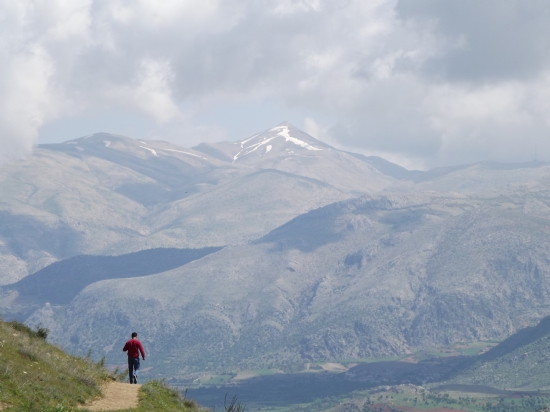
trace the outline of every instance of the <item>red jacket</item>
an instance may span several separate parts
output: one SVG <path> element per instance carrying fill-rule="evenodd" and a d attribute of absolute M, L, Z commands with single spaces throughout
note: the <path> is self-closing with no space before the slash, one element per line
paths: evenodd
<path fill-rule="evenodd" d="M 138 339 L 132 339 L 128 341 L 127 341 L 123 349 L 123 351 L 128 352 L 128 357 L 131 358 L 139 358 L 139 353 L 140 351 L 143 359 L 144 361 L 145 359 L 145 352 L 141 343 Z"/>

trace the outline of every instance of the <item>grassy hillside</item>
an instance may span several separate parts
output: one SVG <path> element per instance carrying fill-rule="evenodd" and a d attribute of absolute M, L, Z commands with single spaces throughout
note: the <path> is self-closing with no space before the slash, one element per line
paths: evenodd
<path fill-rule="evenodd" d="M 87 401 L 101 396 L 101 385 L 116 379 L 116 375 L 105 369 L 101 362 L 95 363 L 88 358 L 73 357 L 46 342 L 47 330 L 41 329 L 34 331 L 23 325 L 15 322 L 6 323 L 0 320 L 0 410 L 11 411 L 68 411 L 80 409 Z M 199 411 L 199 407 L 194 402 L 180 398 L 179 393 L 168 388 L 158 381 L 154 381 L 140 387 L 139 405 L 136 411 Z"/>

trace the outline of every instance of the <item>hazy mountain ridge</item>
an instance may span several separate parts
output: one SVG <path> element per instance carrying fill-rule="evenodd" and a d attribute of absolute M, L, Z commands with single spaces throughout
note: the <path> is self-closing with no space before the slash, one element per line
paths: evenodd
<path fill-rule="evenodd" d="M 424 172 L 410 171 L 410 177 L 403 179 L 386 190 L 400 192 L 431 191 L 443 192 L 448 191 L 467 194 L 479 195 L 484 197 L 506 195 L 527 195 L 532 192 L 548 192 L 548 180 L 550 176 L 550 164 L 542 162 L 535 162 L 512 164 L 504 164 L 493 162 L 482 162 L 473 164 L 452 167 L 438 168 Z"/>
<path fill-rule="evenodd" d="M 356 186 L 348 190 L 334 187 L 322 180 L 270 168 L 222 161 L 203 153 L 164 142 L 147 142 L 104 133 L 97 134 L 59 144 L 41 145 L 30 159 L 5 165 L 0 170 L 0 238 L 0 268 L 3 274 L 0 283 L 9 284 L 57 260 L 81 254 L 123 254 L 156 247 L 202 247 L 241 243 L 255 239 L 304 212 L 351 196 L 359 190 Z M 378 172 L 371 174 L 373 186 L 387 185 L 390 180 Z M 338 178 L 338 170 L 332 170 L 333 178 Z M 373 189 L 365 187 L 363 193 Z"/>
<path fill-rule="evenodd" d="M 232 163 L 249 165 L 265 169 L 274 169 L 311 178 L 325 182 L 338 189 L 356 194 L 374 193 L 380 191 L 394 183 L 394 178 L 382 172 L 366 162 L 359 160 L 352 154 L 338 150 L 310 136 L 286 122 L 265 132 L 234 143 L 204 144 L 194 147 L 204 153 L 223 153 L 225 158 L 232 159 Z"/>

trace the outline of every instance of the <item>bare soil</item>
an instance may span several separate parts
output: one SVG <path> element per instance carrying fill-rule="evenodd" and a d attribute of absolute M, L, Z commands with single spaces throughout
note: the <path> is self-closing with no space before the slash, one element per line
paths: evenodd
<path fill-rule="evenodd" d="M 127 409 L 136 408 L 138 405 L 138 391 L 141 385 L 116 382 L 111 382 L 102 387 L 102 390 L 104 397 L 93 401 L 89 405 L 85 405 L 83 408 L 92 411 L 107 411 Z"/>
<path fill-rule="evenodd" d="M 424 409 L 416 408 L 411 406 L 403 405 L 390 405 L 383 403 L 378 404 L 374 404 L 371 406 L 378 410 L 381 408 L 383 412 L 391 412 L 392 409 L 401 411 L 406 412 L 428 412 L 426 411 L 433 412 L 470 412 L 466 410 L 445 408 L 446 407 L 437 407 Z"/>
<path fill-rule="evenodd" d="M 321 365 L 322 369 L 326 370 L 324 371 L 337 372 L 344 372 L 348 370 L 350 368 L 348 368 L 343 365 L 339 363 L 326 363 Z"/>

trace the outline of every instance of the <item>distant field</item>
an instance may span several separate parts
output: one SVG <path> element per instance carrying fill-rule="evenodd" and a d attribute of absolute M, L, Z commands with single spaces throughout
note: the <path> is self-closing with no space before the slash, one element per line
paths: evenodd
<path fill-rule="evenodd" d="M 519 412 L 529 410 L 534 401 L 537 405 L 546 403 L 545 395 L 536 397 L 529 393 L 518 394 L 480 386 L 459 386 L 435 388 L 431 392 L 426 389 L 423 396 L 391 393 L 380 395 L 372 395 L 380 385 L 406 385 L 419 388 L 433 376 L 442 377 L 450 370 L 495 346 L 497 342 L 474 342 L 454 345 L 392 358 L 345 359 L 339 362 L 324 362 L 308 363 L 303 371 L 291 374 L 275 369 L 250 370 L 220 375 L 204 375 L 188 386 L 180 382 L 181 388 L 189 386 L 189 395 L 207 407 L 221 407 L 215 403 L 226 394 L 235 395 L 252 410 L 268 410 L 274 412 L 302 411 L 306 412 L 328 410 L 339 405 L 352 404 L 364 412 L 380 412 L 426 410 L 441 412 L 446 409 L 457 410 L 496 412 L 493 406 L 498 404 L 500 412 Z"/>
<path fill-rule="evenodd" d="M 229 397 L 236 395 L 247 407 L 247 411 L 294 412 L 310 412 L 330 410 L 337 407 L 347 411 L 378 412 L 391 412 L 400 411 L 404 412 L 427 411 L 434 412 L 457 411 L 486 412 L 526 412 L 541 409 L 550 403 L 550 393 L 526 393 L 499 391 L 492 388 L 471 386 L 464 392 L 454 390 L 446 392 L 430 391 L 422 387 L 413 385 L 384 386 L 367 388 L 365 384 L 357 382 L 346 382 L 327 372 L 323 378 L 319 375 L 282 375 L 274 379 L 251 380 L 238 385 L 228 385 L 188 390 L 188 395 L 208 408 L 221 407 L 220 401 L 227 392 Z"/>
<path fill-rule="evenodd" d="M 489 342 L 484 341 L 480 342 L 477 342 L 461 344 L 451 345 L 445 347 L 437 348 L 432 350 L 419 352 L 412 355 L 411 356 L 418 360 L 422 359 L 429 356 L 441 357 L 460 356 L 475 356 L 486 352 L 499 343 L 500 342 Z"/>
<path fill-rule="evenodd" d="M 344 399 L 353 391 L 366 389 L 370 386 L 365 383 L 346 380 L 342 375 L 325 371 L 318 373 L 284 374 L 276 374 L 248 379 L 241 382 L 216 386 L 191 387 L 188 392 L 188 396 L 206 407 L 218 409 L 222 406 L 219 402 L 228 392 L 228 396 L 236 395 L 242 403 L 247 405 L 247 410 L 257 410 L 264 407 L 275 408 L 285 408 L 299 404 L 308 404 L 327 397 L 336 399 L 340 398 Z"/>
<path fill-rule="evenodd" d="M 501 391 L 497 394 L 485 393 L 483 391 L 494 392 L 491 388 L 473 386 L 466 388 L 468 392 L 457 391 L 441 392 L 422 390 L 414 394 L 410 392 L 392 393 L 392 390 L 385 392 L 373 394 L 366 399 L 362 408 L 363 412 L 386 410 L 393 411 L 397 410 L 411 412 L 417 410 L 426 411 L 459 410 L 477 412 L 526 412 L 543 408 L 550 403 L 550 394 L 532 393 L 518 393 Z"/>
<path fill-rule="evenodd" d="M 306 364 L 306 368 L 298 374 L 327 372 L 340 373 L 348 371 L 351 368 L 363 364 L 373 364 L 377 363 L 382 364 L 389 362 L 417 363 L 432 358 L 447 358 L 460 356 L 465 357 L 470 357 L 478 355 L 485 352 L 496 345 L 498 342 L 473 342 L 471 343 L 459 344 L 411 354 L 397 357 L 375 358 L 346 359 L 338 362 L 313 362 Z M 238 384 L 248 379 L 284 373 L 279 369 L 259 369 L 255 370 L 237 371 L 230 374 L 207 374 L 193 380 L 189 387 L 195 389 L 224 384 Z"/>

